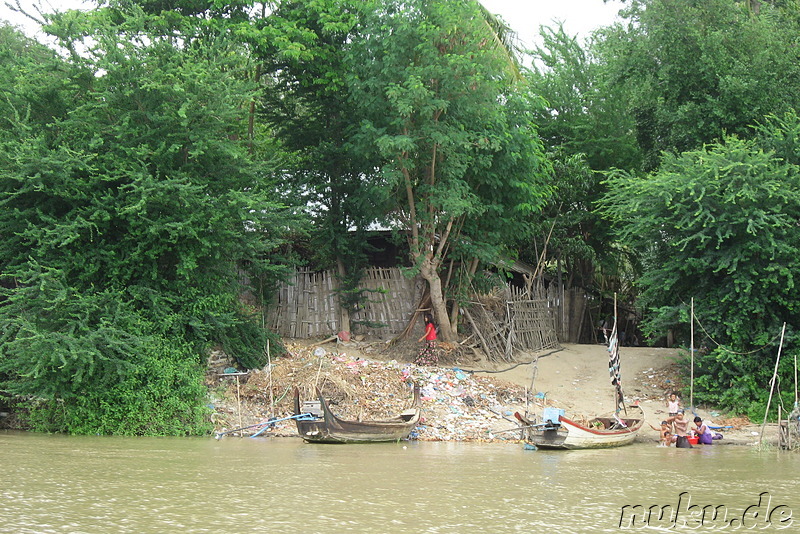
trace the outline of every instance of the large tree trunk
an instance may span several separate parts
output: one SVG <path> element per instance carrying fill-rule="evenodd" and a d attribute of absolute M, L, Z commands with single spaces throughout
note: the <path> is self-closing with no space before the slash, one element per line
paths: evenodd
<path fill-rule="evenodd" d="M 421 269 L 420 274 L 426 281 L 429 287 L 431 302 L 435 320 L 439 328 L 439 333 L 442 341 L 453 343 L 456 339 L 447 311 L 446 304 L 444 299 L 442 283 L 437 270 L 430 260 L 424 260 Z"/>

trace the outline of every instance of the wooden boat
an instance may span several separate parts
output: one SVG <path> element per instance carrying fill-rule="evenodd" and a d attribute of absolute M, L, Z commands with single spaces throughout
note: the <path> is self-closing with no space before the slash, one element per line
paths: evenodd
<path fill-rule="evenodd" d="M 638 405 L 627 406 L 627 414 L 613 414 L 606 416 L 593 418 L 585 424 L 580 424 L 561 415 L 557 416 L 557 421 L 547 420 L 538 424 L 534 424 L 519 414 L 515 414 L 518 420 L 525 425 L 526 441 L 541 449 L 578 449 L 607 448 L 623 446 L 632 443 L 644 422 L 644 412 Z"/>
<path fill-rule="evenodd" d="M 355 421 L 341 419 L 333 413 L 320 391 L 316 389 L 318 401 L 304 402 L 302 408 L 298 387 L 294 388 L 294 407 L 295 415 L 311 414 L 305 417 L 299 417 L 295 419 L 299 435 L 307 442 L 330 443 L 390 442 L 405 439 L 418 424 L 421 413 L 419 386 L 414 386 L 413 398 L 410 408 L 392 418 L 384 420 Z"/>
<path fill-rule="evenodd" d="M 531 444 L 540 449 L 585 449 L 618 447 L 632 443 L 644 422 L 644 413 L 639 405 L 626 406 L 621 385 L 619 344 L 617 330 L 617 309 L 615 292 L 614 297 L 614 324 L 608 339 L 609 369 L 612 385 L 615 389 L 615 402 L 616 410 L 608 416 L 594 418 L 583 424 L 564 417 L 564 411 L 553 408 L 545 408 L 541 423 L 532 422 L 518 413 L 514 414 L 522 425 L 523 435 L 526 439 L 528 448 Z"/>

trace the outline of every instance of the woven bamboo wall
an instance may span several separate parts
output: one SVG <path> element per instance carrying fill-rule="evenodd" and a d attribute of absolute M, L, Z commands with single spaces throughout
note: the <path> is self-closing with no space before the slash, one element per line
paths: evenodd
<path fill-rule="evenodd" d="M 473 334 L 477 337 L 484 352 L 491 361 L 515 361 L 514 351 L 534 352 L 559 347 L 559 341 L 554 320 L 557 312 L 542 292 L 538 294 L 530 294 L 519 288 L 510 285 L 500 294 L 488 295 L 472 303 L 465 312 Z"/>
<path fill-rule="evenodd" d="M 539 351 L 559 347 L 559 339 L 556 333 L 553 315 L 552 311 L 548 308 L 548 303 L 545 299 L 526 300 L 514 300 L 508 303 L 509 311 L 512 327 L 509 333 L 512 346 L 521 350 Z"/>
<path fill-rule="evenodd" d="M 568 343 L 580 343 L 583 335 L 589 333 L 584 331 L 584 321 L 588 306 L 589 298 L 584 290 L 580 288 L 572 288 L 564 291 L 552 284 L 546 291 L 541 291 L 537 295 L 547 301 L 547 306 L 552 312 L 556 332 L 560 341 Z"/>
<path fill-rule="evenodd" d="M 306 338 L 332 335 L 339 331 L 339 308 L 336 293 L 338 286 L 336 277 L 332 271 L 315 272 L 299 271 L 279 289 L 273 306 L 268 316 L 269 327 L 282 336 L 293 338 Z M 353 333 L 369 332 L 380 336 L 397 334 L 403 330 L 410 319 L 420 296 L 422 286 L 419 280 L 406 278 L 398 268 L 373 268 L 367 270 L 360 286 L 368 291 L 365 306 L 351 317 Z M 386 326 L 366 328 L 355 323 L 359 321 L 368 321 Z"/>
<path fill-rule="evenodd" d="M 489 359 L 495 361 L 515 361 L 514 351 L 536 352 L 558 347 L 561 342 L 580 343 L 588 301 L 587 295 L 580 288 L 560 292 L 558 288 L 536 289 L 529 293 L 523 288 L 509 286 L 505 289 L 499 288 L 491 294 L 479 297 L 464 309 L 468 329 L 476 339 L 475 343 L 480 346 Z"/>
<path fill-rule="evenodd" d="M 562 292 L 554 287 L 529 294 L 520 289 L 509 286 L 499 300 L 500 309 L 488 309 L 484 306 L 472 307 L 472 321 L 486 338 L 482 343 L 488 345 L 491 352 L 501 359 L 511 359 L 513 350 L 544 350 L 557 346 L 559 342 L 580 342 L 588 299 L 583 291 L 575 289 Z M 337 281 L 333 271 L 316 272 L 298 271 L 277 293 L 275 303 L 268 316 L 269 327 L 282 336 L 292 338 L 308 338 L 332 335 L 341 330 L 339 323 L 340 312 L 336 295 Z M 404 276 L 399 268 L 374 268 L 367 269 L 361 284 L 362 288 L 370 290 L 363 308 L 350 318 L 353 334 L 366 333 L 386 337 L 398 334 L 406 327 L 422 294 L 424 282 L 418 278 L 410 279 Z M 384 325 L 369 327 L 356 324 L 359 320 Z"/>
<path fill-rule="evenodd" d="M 403 275 L 399 268 L 375 268 L 367 269 L 361 283 L 361 287 L 368 290 L 382 290 L 382 294 L 378 292 L 368 293 L 363 310 L 351 318 L 351 323 L 365 320 L 386 325 L 380 331 L 387 334 L 396 334 L 402 332 L 410 320 L 423 292 L 424 282 L 419 278 L 410 279 Z"/>

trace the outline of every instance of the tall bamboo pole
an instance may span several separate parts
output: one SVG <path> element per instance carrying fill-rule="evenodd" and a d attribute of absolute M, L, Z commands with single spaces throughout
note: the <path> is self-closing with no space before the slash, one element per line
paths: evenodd
<path fill-rule="evenodd" d="M 270 402 L 270 416 L 273 417 L 275 416 L 275 408 L 273 388 L 273 369 L 271 361 L 270 341 L 268 338 L 266 347 L 268 360 L 269 378 Z"/>
<path fill-rule="evenodd" d="M 767 417 L 773 395 L 778 369 L 781 353 L 784 337 L 786 324 L 784 321 L 783 325 L 779 347 L 775 366 L 774 371 L 772 378 L 770 382 L 770 392 L 764 418 L 761 429 L 759 442 L 763 441 L 763 435 L 767 420 Z"/>
<path fill-rule="evenodd" d="M 238 373 L 236 376 L 237 394 L 237 408 L 239 425 L 240 429 L 242 428 L 242 411 L 241 406 L 240 385 L 240 381 Z M 241 430 L 238 435 L 241 437 L 242 435 Z"/>
<path fill-rule="evenodd" d="M 690 349 L 691 359 L 690 382 L 690 408 L 694 410 L 693 397 L 694 364 L 695 353 L 694 348 L 694 299 L 692 296 L 691 301 L 690 326 Z"/>

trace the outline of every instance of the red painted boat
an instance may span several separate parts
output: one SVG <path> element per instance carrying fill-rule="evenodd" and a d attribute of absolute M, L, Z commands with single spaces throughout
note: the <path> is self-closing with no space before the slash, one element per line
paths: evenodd
<path fill-rule="evenodd" d="M 627 414 L 613 414 L 606 416 L 593 418 L 585 424 L 580 424 L 562 415 L 558 416 L 556 421 L 548 420 L 541 423 L 534 423 L 517 414 L 517 419 L 525 425 L 526 441 L 541 449 L 578 449 L 607 448 L 623 446 L 632 443 L 644 422 L 644 414 L 642 409 L 637 405 L 627 407 Z"/>

